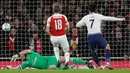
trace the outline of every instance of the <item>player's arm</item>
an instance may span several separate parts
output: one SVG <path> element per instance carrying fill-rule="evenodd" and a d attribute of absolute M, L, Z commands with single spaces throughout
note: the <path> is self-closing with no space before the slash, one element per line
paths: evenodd
<path fill-rule="evenodd" d="M 14 42 L 14 39 L 16 38 L 13 38 L 9 37 L 10 40 Z"/>
<path fill-rule="evenodd" d="M 120 18 L 114 17 L 106 16 L 100 15 L 102 16 L 97 18 L 100 18 L 101 20 L 105 20 L 116 21 L 122 21 L 126 19 L 124 18 Z"/>
<path fill-rule="evenodd" d="M 85 18 L 84 16 L 76 25 L 77 28 L 81 28 L 80 27 L 84 26 L 84 22 Z"/>
<path fill-rule="evenodd" d="M 29 48 L 28 50 L 24 50 L 17 54 L 12 56 L 11 61 L 17 61 L 15 60 L 19 58 L 20 57 L 21 57 L 26 54 L 31 53 L 31 50 Z"/>
<path fill-rule="evenodd" d="M 70 31 L 70 26 L 68 20 L 66 16 L 64 16 L 65 18 L 66 25 L 65 23 L 66 27 L 65 29 L 67 33 Z"/>
<path fill-rule="evenodd" d="M 70 29 L 70 26 L 68 21 L 66 24 L 66 32 L 68 33 Z"/>
<path fill-rule="evenodd" d="M 16 67 L 8 66 L 4 69 L 24 69 L 28 67 L 29 67 L 28 63 L 29 62 L 25 61 L 20 65 Z"/>
<path fill-rule="evenodd" d="M 17 67 L 8 66 L 4 67 L 1 67 L 1 69 L 19 69 L 19 67 Z"/>
<path fill-rule="evenodd" d="M 86 61 L 79 58 L 70 58 L 69 61 L 74 63 L 75 64 L 85 64 L 86 62 Z M 61 62 L 65 62 L 65 57 L 63 56 L 61 56 Z"/>
<path fill-rule="evenodd" d="M 10 67 L 12 68 L 8 68 L 11 69 L 21 69 L 18 67 Z"/>
<path fill-rule="evenodd" d="M 30 62 L 25 61 L 19 66 L 17 67 L 20 69 L 24 69 L 30 66 L 29 65 L 28 63 Z"/>
<path fill-rule="evenodd" d="M 78 46 L 78 36 L 76 39 L 76 43 Z"/>
<path fill-rule="evenodd" d="M 24 50 L 19 53 L 20 57 L 22 55 L 24 55 L 32 52 L 31 51 L 29 48 L 28 50 Z"/>
<path fill-rule="evenodd" d="M 46 31 L 49 36 L 51 36 L 50 29 L 50 18 L 47 19 Z"/>

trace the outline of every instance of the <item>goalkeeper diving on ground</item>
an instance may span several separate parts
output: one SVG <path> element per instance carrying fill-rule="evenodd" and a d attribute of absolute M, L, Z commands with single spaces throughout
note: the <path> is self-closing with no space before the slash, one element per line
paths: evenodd
<path fill-rule="evenodd" d="M 23 59 L 24 59 L 24 60 L 21 65 L 20 65 L 16 67 L 6 67 L 2 69 L 26 69 L 28 67 L 39 69 L 57 69 L 56 65 L 57 63 L 56 57 L 54 56 L 42 56 L 39 54 L 29 49 L 28 50 L 24 50 L 17 54 L 12 56 L 12 57 L 11 61 L 16 61 L 18 58 Z M 93 69 L 94 68 L 91 63 L 89 60 L 89 62 L 81 59 L 79 58 L 69 58 L 71 59 L 69 60 L 75 64 L 86 64 L 87 67 Z M 60 56 L 62 63 L 65 62 L 65 58 L 62 56 Z M 70 66 L 68 67 L 72 69 L 72 66 Z M 61 66 L 62 67 L 58 69 L 60 69 L 64 68 Z"/>

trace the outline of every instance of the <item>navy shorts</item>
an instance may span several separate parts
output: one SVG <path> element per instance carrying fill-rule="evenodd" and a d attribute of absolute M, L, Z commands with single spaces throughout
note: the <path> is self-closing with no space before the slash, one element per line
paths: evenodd
<path fill-rule="evenodd" d="M 88 35 L 88 45 L 91 50 L 95 50 L 97 46 L 100 48 L 105 49 L 107 45 L 107 42 L 106 41 L 100 33 L 96 34 L 92 34 Z"/>

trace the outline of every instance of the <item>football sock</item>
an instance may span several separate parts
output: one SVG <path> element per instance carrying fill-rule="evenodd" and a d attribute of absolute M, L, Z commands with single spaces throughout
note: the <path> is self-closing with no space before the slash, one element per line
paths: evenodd
<path fill-rule="evenodd" d="M 60 60 L 59 55 L 59 48 L 58 47 L 54 47 L 54 53 L 56 57 L 57 61 Z"/>
<path fill-rule="evenodd" d="M 65 63 L 69 62 L 70 57 L 70 53 L 68 52 L 66 52 L 64 56 L 65 56 Z"/>
<path fill-rule="evenodd" d="M 106 61 L 108 65 L 110 61 L 110 50 L 106 50 Z"/>

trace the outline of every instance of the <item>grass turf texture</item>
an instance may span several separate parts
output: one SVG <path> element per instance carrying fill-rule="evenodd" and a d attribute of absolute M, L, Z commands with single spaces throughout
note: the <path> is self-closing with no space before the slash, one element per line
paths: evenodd
<path fill-rule="evenodd" d="M 40 70 L 35 69 L 31 70 L 0 70 L 0 73 L 130 73 L 130 69 L 124 69 L 110 70 Z"/>

